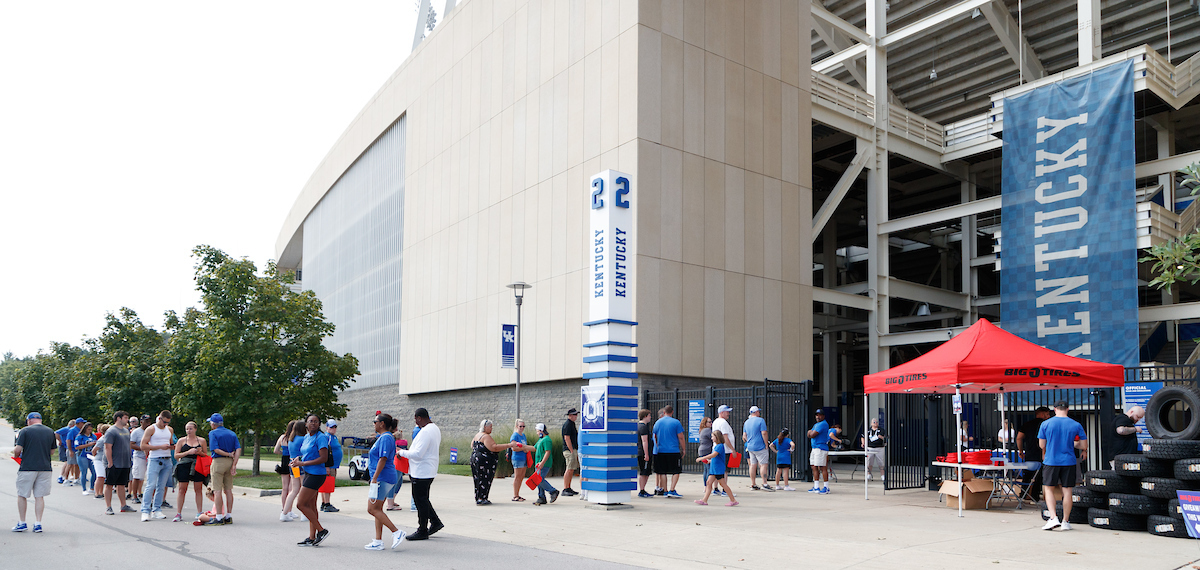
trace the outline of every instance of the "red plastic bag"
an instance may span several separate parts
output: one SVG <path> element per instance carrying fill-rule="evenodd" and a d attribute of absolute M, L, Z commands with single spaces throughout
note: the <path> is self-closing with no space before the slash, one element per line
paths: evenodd
<path fill-rule="evenodd" d="M 408 458 L 397 455 L 395 459 L 395 463 L 398 470 L 399 471 L 406 474 L 409 473 L 410 466 Z"/>
<path fill-rule="evenodd" d="M 739 467 L 742 459 L 742 454 L 737 452 L 733 452 L 728 455 L 727 468 L 734 469 Z"/>
<path fill-rule="evenodd" d="M 542 481 L 543 480 L 539 473 L 535 472 L 525 480 L 525 485 L 531 490 L 535 490 Z"/>

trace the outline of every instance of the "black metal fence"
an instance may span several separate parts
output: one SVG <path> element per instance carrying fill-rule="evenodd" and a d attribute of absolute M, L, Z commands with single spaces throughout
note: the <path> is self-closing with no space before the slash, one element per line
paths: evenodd
<path fill-rule="evenodd" d="M 1036 407 L 1052 407 L 1055 402 L 1066 399 L 1071 405 L 1071 416 L 1081 423 L 1089 435 L 1088 469 L 1101 469 L 1107 467 L 1115 417 L 1122 412 L 1122 396 L 1115 388 L 1048 390 L 999 394 L 962 394 L 962 419 L 966 424 L 964 449 L 1016 450 L 1015 437 L 1003 442 L 1000 410 L 1003 403 L 1010 430 L 1016 435 L 1024 423 L 1034 419 Z M 885 420 L 888 436 L 886 489 L 937 488 L 939 471 L 929 465 L 937 456 L 956 451 L 960 433 L 952 409 L 952 395 L 886 394 Z M 1162 382 L 1166 385 L 1196 383 L 1198 378 L 1196 365 L 1133 367 L 1126 369 L 1126 382 Z"/>
<path fill-rule="evenodd" d="M 663 406 L 670 404 L 675 411 L 675 415 L 689 435 L 683 469 L 685 473 L 703 473 L 703 466 L 695 462 L 700 444 L 691 440 L 690 433 L 689 405 L 694 401 L 701 402 L 704 417 L 716 420 L 718 407 L 725 404 L 731 407 L 729 422 L 739 438 L 735 448 L 744 452 L 744 444 L 740 441 L 742 425 L 749 416 L 749 407 L 756 405 L 762 408 L 762 416 L 768 427 L 768 433 L 774 438 L 785 427 L 791 431 L 791 439 L 796 443 L 790 479 L 811 481 L 808 462 L 808 442 L 804 422 L 811 419 L 810 408 L 812 389 L 812 381 L 796 383 L 767 380 L 760 385 L 729 388 L 677 389 L 665 391 L 643 391 L 642 396 L 642 407 L 651 411 L 654 418 Z M 730 476 L 748 476 L 747 462 L 744 458 L 740 467 L 729 471 Z"/>

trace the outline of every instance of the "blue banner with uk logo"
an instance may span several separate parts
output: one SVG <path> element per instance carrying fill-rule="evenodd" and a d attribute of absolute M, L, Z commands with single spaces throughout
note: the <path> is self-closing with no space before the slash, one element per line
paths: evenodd
<path fill-rule="evenodd" d="M 1041 346 L 1073 356 L 1134 367 L 1138 361 L 1137 249 L 1135 221 L 1133 66 L 1132 60 L 1004 99 L 1001 253 L 1001 320 L 1004 329 Z"/>

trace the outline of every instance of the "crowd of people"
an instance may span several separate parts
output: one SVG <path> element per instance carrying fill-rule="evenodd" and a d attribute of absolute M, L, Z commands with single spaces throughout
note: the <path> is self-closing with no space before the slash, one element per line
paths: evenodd
<path fill-rule="evenodd" d="M 57 431 L 43 425 L 41 413 L 31 411 L 17 437 L 12 457 L 20 463 L 16 482 L 19 520 L 14 533 L 31 529 L 26 520 L 30 497 L 35 501 L 33 532 L 41 533 L 45 501 L 54 484 L 52 458 L 56 449 L 62 466 L 56 483 L 64 487 L 79 485 L 83 493 L 104 501 L 106 515 L 140 512 L 142 522 L 166 519 L 161 509 L 173 507 L 167 500 L 168 489 L 177 488 L 174 522 L 184 521 L 183 512 L 189 491 L 194 492 L 196 512 L 192 524 L 200 527 L 233 524 L 233 483 L 243 446 L 235 433 L 225 427 L 221 413 L 211 414 L 207 438 L 199 437 L 196 422 L 187 422 L 183 436 L 178 436 L 171 425 L 172 413 L 165 410 L 154 416 L 133 417 L 126 411 L 114 412 L 111 423 L 94 424 L 80 417 Z M 397 420 L 379 412 L 373 420 L 377 435 L 369 454 L 370 489 L 367 510 L 375 519 L 375 539 L 366 545 L 367 550 L 383 550 L 382 530 L 385 526 L 392 534 L 394 549 L 404 541 L 425 540 L 445 527 L 430 502 L 430 488 L 436 475 L 441 441 L 440 428 L 430 420 L 428 411 L 421 407 L 414 414 L 413 445 L 396 445 Z M 330 535 L 319 519 L 320 512 L 338 512 L 330 497 L 343 454 L 337 435 L 337 420 L 323 421 L 315 414 L 290 422 L 275 446 L 281 457 L 281 522 L 307 521 L 309 533 L 297 546 L 318 546 Z M 393 498 L 402 481 L 400 470 L 408 472 L 412 483 L 412 507 L 418 514 L 419 530 L 409 535 L 392 524 L 383 506 Z"/>

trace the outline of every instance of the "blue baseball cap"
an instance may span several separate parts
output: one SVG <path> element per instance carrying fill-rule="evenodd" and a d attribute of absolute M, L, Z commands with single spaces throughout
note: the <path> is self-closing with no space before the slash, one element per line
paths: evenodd
<path fill-rule="evenodd" d="M 208 418 L 208 422 L 218 424 L 223 424 L 223 416 L 219 413 L 214 413 Z"/>
<path fill-rule="evenodd" d="M 75 420 L 78 423 L 85 423 L 88 421 L 84 418 L 79 418 Z"/>
<path fill-rule="evenodd" d="M 27 416 L 27 420 L 36 419 L 42 419 L 41 413 L 37 412 L 30 412 Z"/>

